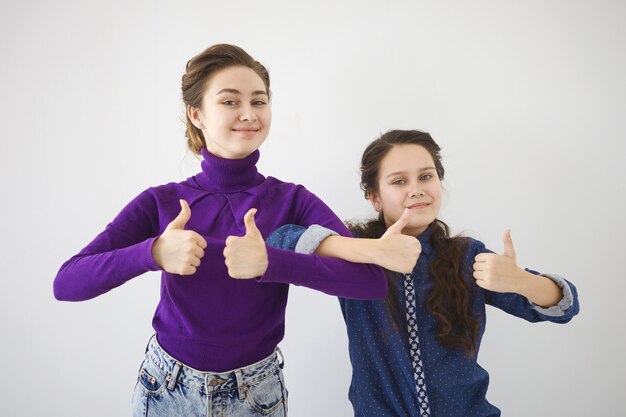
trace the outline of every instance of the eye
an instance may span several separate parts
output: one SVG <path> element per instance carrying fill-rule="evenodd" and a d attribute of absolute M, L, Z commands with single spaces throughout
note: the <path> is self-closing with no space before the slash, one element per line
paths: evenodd
<path fill-rule="evenodd" d="M 396 179 L 392 181 L 392 184 L 395 185 L 403 185 L 407 182 L 403 179 Z"/>
<path fill-rule="evenodd" d="M 257 99 L 252 102 L 252 104 L 255 106 L 261 106 L 266 104 L 265 100 Z"/>
<path fill-rule="evenodd" d="M 228 99 L 222 102 L 222 104 L 229 106 L 233 106 L 237 104 L 236 100 Z"/>
<path fill-rule="evenodd" d="M 421 176 L 420 175 L 420 180 L 422 181 L 426 181 L 432 179 L 433 177 L 433 175 L 431 174 L 425 174 Z"/>

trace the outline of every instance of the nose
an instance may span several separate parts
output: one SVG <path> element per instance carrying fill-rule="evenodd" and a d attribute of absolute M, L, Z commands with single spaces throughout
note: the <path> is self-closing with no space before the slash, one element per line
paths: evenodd
<path fill-rule="evenodd" d="M 252 106 L 248 105 L 242 107 L 242 111 L 240 115 L 239 120 L 242 122 L 255 122 L 257 119 L 256 115 Z"/>
<path fill-rule="evenodd" d="M 420 197 L 424 196 L 424 191 L 416 185 L 417 186 L 412 187 L 410 191 L 409 192 L 409 198 L 413 198 Z"/>

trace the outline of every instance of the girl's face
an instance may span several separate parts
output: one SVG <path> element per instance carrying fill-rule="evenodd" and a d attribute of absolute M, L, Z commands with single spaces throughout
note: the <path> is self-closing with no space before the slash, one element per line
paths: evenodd
<path fill-rule="evenodd" d="M 412 144 L 402 144 L 393 146 L 383 158 L 380 163 L 378 183 L 378 192 L 370 194 L 370 200 L 376 211 L 383 212 L 385 223 L 388 228 L 401 217 L 405 208 L 410 208 L 410 215 L 408 224 L 403 230 L 403 234 L 418 236 L 436 219 L 441 205 L 441 185 L 433 159 L 428 151 L 423 146 Z"/>
<path fill-rule="evenodd" d="M 271 110 L 269 104 L 269 99 L 264 82 L 252 69 L 242 66 L 235 66 L 223 69 L 215 73 L 210 78 L 202 102 L 202 107 L 198 109 L 188 106 L 188 116 L 195 126 L 202 130 L 208 151 L 217 156 L 229 159 L 243 159 L 259 148 L 267 137 L 271 123 Z"/>

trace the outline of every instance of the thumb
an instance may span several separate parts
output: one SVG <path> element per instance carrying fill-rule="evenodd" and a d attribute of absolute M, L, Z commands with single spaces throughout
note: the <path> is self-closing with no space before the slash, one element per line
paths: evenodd
<path fill-rule="evenodd" d="M 504 251 L 503 255 L 513 259 L 515 260 L 516 258 L 516 254 L 514 246 L 511 235 L 511 233 L 510 229 L 507 229 L 504 234 L 503 242 L 504 244 Z"/>
<path fill-rule="evenodd" d="M 245 236 L 248 237 L 258 239 L 263 239 L 261 233 L 257 227 L 254 218 L 254 216 L 257 211 L 257 208 L 252 208 L 245 214 L 244 219 L 244 223 L 246 228 L 246 232 Z"/>
<path fill-rule="evenodd" d="M 399 219 L 392 225 L 388 228 L 386 233 L 399 234 L 401 233 L 404 227 L 408 224 L 410 213 L 410 209 L 406 208 L 405 208 L 403 213 Z"/>
<path fill-rule="evenodd" d="M 174 229 L 178 229 L 183 230 L 191 215 L 191 210 L 186 200 L 182 199 L 180 200 L 181 210 L 177 217 L 169 223 L 166 229 L 170 230 Z"/>

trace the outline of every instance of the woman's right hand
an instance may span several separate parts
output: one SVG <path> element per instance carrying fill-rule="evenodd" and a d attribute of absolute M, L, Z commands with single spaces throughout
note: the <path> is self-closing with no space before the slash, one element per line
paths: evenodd
<path fill-rule="evenodd" d="M 159 267 L 167 272 L 182 275 L 190 275 L 194 274 L 201 262 L 207 242 L 201 235 L 194 231 L 184 229 L 186 224 L 191 216 L 191 211 L 187 201 L 180 199 L 181 210 L 177 217 L 171 222 L 170 222 L 161 235 L 154 243 L 152 247 L 152 254 L 153 258 Z"/>
<path fill-rule="evenodd" d="M 376 252 L 374 256 L 374 263 L 389 270 L 404 273 L 411 273 L 416 264 L 422 249 L 419 241 L 416 237 L 402 234 L 402 231 L 408 222 L 410 213 L 409 209 L 405 209 L 403 215 L 392 225 L 387 230 L 379 239 L 376 239 Z"/>

